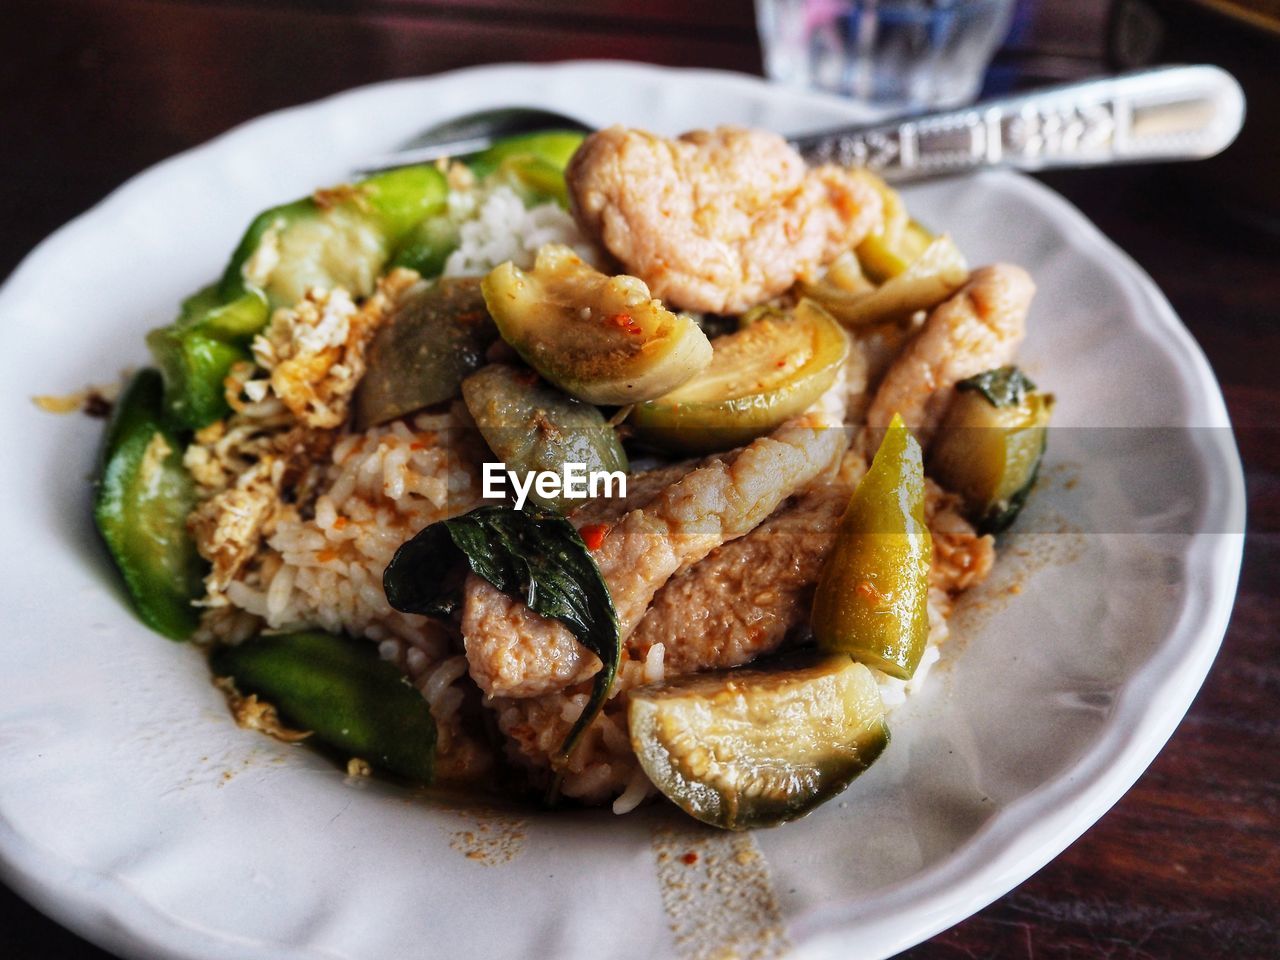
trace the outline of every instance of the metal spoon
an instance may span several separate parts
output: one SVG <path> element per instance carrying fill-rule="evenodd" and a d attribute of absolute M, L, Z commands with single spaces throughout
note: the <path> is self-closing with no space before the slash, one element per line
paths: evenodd
<path fill-rule="evenodd" d="M 896 183 L 999 166 L 1028 170 L 1206 158 L 1221 152 L 1235 139 L 1243 122 L 1245 106 L 1242 89 L 1229 73 L 1211 65 L 1158 68 L 1040 89 L 1025 94 L 982 101 L 972 106 L 794 137 L 790 141 L 808 162 L 866 166 Z M 542 109 L 511 107 L 476 112 L 429 127 L 395 153 L 370 160 L 356 171 L 366 173 L 475 152 L 506 136 L 556 129 L 588 131 L 592 129 L 575 118 Z"/>

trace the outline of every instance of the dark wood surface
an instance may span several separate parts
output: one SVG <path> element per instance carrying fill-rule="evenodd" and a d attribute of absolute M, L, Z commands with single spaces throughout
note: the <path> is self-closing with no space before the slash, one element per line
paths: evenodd
<path fill-rule="evenodd" d="M 1280 394 L 1275 373 L 1280 346 L 1280 239 L 1224 216 L 1212 170 L 1189 177 L 1162 170 L 1137 168 L 1121 171 L 1063 173 L 1043 178 L 1081 208 L 1151 273 L 1207 353 L 1222 383 L 1246 467 L 1249 496 L 1249 533 L 1238 599 L 1222 652 L 1189 714 L 1157 760 L 1121 802 L 1069 849 L 1027 882 L 965 922 L 903 955 L 913 960 L 1040 958 L 1259 960 L 1280 957 L 1280 661 L 1277 651 L 1280 571 Z M 605 57 L 760 71 L 750 0 L 653 0 L 374 0 L 225 0 L 0 0 L 0 277 L 42 237 L 144 167 L 258 114 L 366 82 L 487 62 Z M 1014 34 L 988 79 L 991 88 L 1082 75 L 1101 70 L 1105 1 L 1024 4 Z M 0 889 L 0 953 L 7 957 L 87 960 L 106 956 Z M 1280 56 L 1257 68 L 1280 90 Z M 1275 178 L 1275 156 L 1258 161 L 1256 176 Z"/>

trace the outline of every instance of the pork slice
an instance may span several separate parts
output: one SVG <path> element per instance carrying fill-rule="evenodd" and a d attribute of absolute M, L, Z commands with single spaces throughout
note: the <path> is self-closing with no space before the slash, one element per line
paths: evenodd
<path fill-rule="evenodd" d="M 624 639 L 635 628 L 656 592 L 677 572 L 699 561 L 719 545 L 745 535 L 771 514 L 784 500 L 835 469 L 849 441 L 841 426 L 842 402 L 837 415 L 818 411 L 787 422 L 772 433 L 721 459 L 712 460 L 667 487 L 645 506 L 626 513 L 609 531 L 594 556 L 614 600 Z M 472 678 L 489 697 L 535 697 L 592 677 L 602 667 L 598 658 L 578 643 L 564 625 L 541 616 L 473 574 L 466 581 L 462 631 Z"/>
<path fill-rule="evenodd" d="M 778 648 L 790 631 L 807 620 L 815 585 L 832 545 L 839 520 L 849 502 L 852 488 L 843 484 L 820 484 L 790 501 L 748 535 L 718 547 L 702 561 L 674 576 L 657 594 L 627 644 L 633 659 L 643 660 L 654 643 L 665 645 L 664 664 L 668 676 L 704 670 L 737 666 Z"/>
<path fill-rule="evenodd" d="M 612 524 L 629 512 L 647 506 L 665 489 L 702 465 L 705 461 L 690 460 L 627 474 L 626 497 L 598 497 L 584 501 L 573 510 L 569 517 L 570 521 L 579 528 L 595 524 Z"/>
<path fill-rule="evenodd" d="M 654 295 L 678 308 L 735 314 L 787 290 L 796 281 L 854 246 L 882 222 L 882 201 L 870 182 L 855 172 L 832 166 L 808 169 L 799 154 L 775 133 L 733 127 L 691 132 L 673 140 L 617 126 L 590 135 L 573 157 L 566 174 L 574 217 L 587 234 L 607 248 L 629 273 L 644 280 Z"/>
<path fill-rule="evenodd" d="M 779 648 L 790 630 L 807 623 L 813 591 L 834 541 L 834 536 L 855 482 L 819 483 L 783 504 L 769 519 L 746 535 L 719 547 L 699 563 L 673 576 L 655 597 L 643 619 L 628 639 L 618 680 L 604 713 L 589 725 L 571 761 L 570 773 L 606 762 L 618 775 L 603 779 L 589 799 L 599 801 L 625 781 L 635 762 L 628 741 L 617 732 L 624 728 L 628 692 L 655 679 L 647 665 L 651 660 L 661 664 L 656 674 L 669 678 L 685 673 L 736 666 Z M 943 617 L 950 615 L 953 598 L 986 578 L 995 556 L 991 536 L 979 536 L 961 514 L 959 498 L 926 479 L 925 516 L 935 547 L 929 578 L 931 601 Z M 584 684 L 531 698 L 490 700 L 514 759 L 535 769 L 546 769 L 587 699 L 589 688 Z M 664 649 L 656 657 L 649 651 L 660 642 Z"/>

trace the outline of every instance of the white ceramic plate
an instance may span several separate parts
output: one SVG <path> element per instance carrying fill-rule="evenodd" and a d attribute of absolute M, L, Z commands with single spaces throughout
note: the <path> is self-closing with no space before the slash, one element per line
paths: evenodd
<path fill-rule="evenodd" d="M 1026 878 L 1085 830 L 1131 785 L 1176 727 L 1216 653 L 1234 594 L 1241 548 L 1243 483 L 1221 396 L 1207 364 L 1160 294 L 1138 268 L 1059 197 L 1023 176 L 993 174 L 911 190 L 909 201 L 920 218 L 950 230 L 975 264 L 1003 258 L 1028 266 L 1040 286 L 1023 355 L 1031 374 L 1059 395 L 1058 426 L 1172 428 L 1168 430 L 1056 430 L 1043 483 L 1021 534 L 1009 540 L 994 578 L 958 616 L 944 662 L 921 695 L 895 716 L 892 748 L 840 799 L 794 825 L 749 836 L 713 835 L 661 806 L 632 815 L 484 811 L 415 798 L 380 784 L 353 785 L 322 759 L 234 727 L 195 652 L 152 635 L 131 617 L 88 517 L 88 482 L 101 424 L 40 413 L 28 398 L 112 379 L 122 367 L 144 363 L 143 332 L 170 319 L 180 298 L 215 275 L 253 212 L 344 177 L 349 164 L 393 146 L 430 121 L 484 106 L 519 103 L 549 106 L 600 124 L 618 121 L 667 132 L 731 121 L 795 132 L 851 118 L 852 106 L 732 75 L 593 63 L 487 68 L 366 88 L 258 120 L 142 174 L 38 247 L 0 292 L 0 536 L 6 630 L 0 650 L 0 846 L 5 880 L 67 926 L 121 954 L 150 958 L 703 957 L 734 947 L 742 956 L 885 957 L 954 924 Z"/>

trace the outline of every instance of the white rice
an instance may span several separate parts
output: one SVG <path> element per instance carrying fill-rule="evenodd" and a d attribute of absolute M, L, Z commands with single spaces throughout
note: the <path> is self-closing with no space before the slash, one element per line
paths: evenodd
<path fill-rule="evenodd" d="M 641 767 L 637 766 L 624 790 L 612 803 L 612 810 L 614 814 L 619 815 L 630 813 L 656 791 Z"/>
<path fill-rule="evenodd" d="M 569 244 L 585 261 L 595 264 L 600 260 L 597 250 L 583 235 L 570 215 L 554 203 L 543 203 L 527 209 L 515 190 L 505 184 L 488 189 L 477 188 L 468 192 L 456 192 L 450 196 L 450 215 L 459 225 L 460 245 L 445 261 L 444 276 L 481 275 L 508 260 L 524 270 L 531 267 L 540 248 L 547 244 Z"/>
<path fill-rule="evenodd" d="M 380 655 L 400 667 L 424 695 L 437 722 L 442 769 L 449 776 L 460 780 L 480 774 L 490 762 L 486 751 L 463 733 L 459 711 L 471 682 L 450 630 L 433 620 L 392 610 L 382 588 L 383 571 L 398 547 L 428 524 L 474 507 L 479 501 L 477 459 L 482 454 L 462 413 L 424 414 L 363 433 L 342 436 L 333 447 L 311 515 L 286 507 L 258 553 L 257 562 L 247 575 L 228 584 L 226 595 L 238 613 L 210 631 L 232 643 L 262 625 L 271 630 L 315 628 L 378 640 Z"/>

